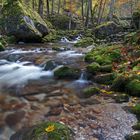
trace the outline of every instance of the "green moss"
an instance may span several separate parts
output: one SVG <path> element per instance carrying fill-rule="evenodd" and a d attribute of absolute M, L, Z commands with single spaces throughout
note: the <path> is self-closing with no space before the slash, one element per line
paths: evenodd
<path fill-rule="evenodd" d="M 65 125 L 60 123 L 54 122 L 45 122 L 36 126 L 31 129 L 30 129 L 25 133 L 24 134 L 22 138 L 22 140 L 45 140 L 43 139 L 52 140 L 73 140 L 73 138 L 70 128 Z M 55 129 L 52 129 L 52 131 L 48 131 L 48 133 L 45 129 L 49 127 L 50 126 L 51 126 Z"/>
<path fill-rule="evenodd" d="M 87 47 L 93 44 L 94 40 L 90 37 L 85 37 L 87 38 L 84 38 L 78 41 L 74 46 L 77 47 Z"/>
<path fill-rule="evenodd" d="M 90 73 L 94 74 L 100 70 L 100 65 L 98 63 L 94 62 L 93 63 L 87 66 L 87 71 Z"/>
<path fill-rule="evenodd" d="M 140 122 L 139 122 L 135 125 L 131 127 L 135 130 L 140 130 L 140 123 Z"/>
<path fill-rule="evenodd" d="M 84 89 L 83 93 L 85 98 L 88 98 L 96 94 L 99 94 L 100 91 L 99 88 L 95 87 L 91 87 Z"/>
<path fill-rule="evenodd" d="M 99 63 L 101 65 L 111 64 L 111 63 L 115 61 L 119 61 L 121 57 L 121 55 L 120 48 L 117 46 L 102 46 L 98 47 L 92 50 L 91 52 L 87 53 L 85 57 L 85 61 L 90 62 L 94 62 L 92 61 Z"/>
<path fill-rule="evenodd" d="M 0 51 L 4 51 L 4 46 L 0 41 Z"/>
<path fill-rule="evenodd" d="M 129 95 L 125 94 L 118 93 L 114 95 L 114 98 L 117 103 L 129 102 Z"/>
<path fill-rule="evenodd" d="M 102 84 L 112 84 L 112 82 L 114 79 L 114 73 L 106 73 L 104 74 L 96 75 L 94 78 L 95 82 Z"/>
<path fill-rule="evenodd" d="M 112 65 L 111 64 L 109 65 L 105 65 L 100 67 L 100 72 L 112 72 Z"/>
<path fill-rule="evenodd" d="M 46 134 L 48 138 L 48 140 L 63 140 L 61 139 L 65 140 L 69 140 L 71 139 L 70 136 L 71 138 L 70 133 L 70 129 L 65 125 L 60 123 L 54 122 L 46 122 L 48 123 L 43 123 L 37 126 L 38 127 L 34 130 L 36 139 L 39 138 L 37 139 L 41 139 L 42 135 L 44 135 L 46 133 Z M 54 131 L 48 132 L 49 133 L 45 132 L 45 130 L 45 129 L 49 127 L 50 126 L 54 126 Z"/>
<path fill-rule="evenodd" d="M 120 92 L 124 92 L 126 88 L 126 86 L 130 81 L 131 80 L 127 77 L 123 76 L 118 76 L 113 82 L 111 88 L 112 90 Z"/>
<path fill-rule="evenodd" d="M 69 29 L 69 25 L 70 17 L 66 15 L 62 14 L 64 15 L 55 14 L 50 16 L 49 15 L 48 19 L 51 23 L 56 29 L 60 29 L 64 30 Z M 76 28 L 76 24 L 72 19 L 72 29 Z"/>
<path fill-rule="evenodd" d="M 130 136 L 126 137 L 126 140 L 140 140 L 140 133 L 135 133 L 137 134 L 134 134 Z"/>
<path fill-rule="evenodd" d="M 139 71 L 140 69 L 140 65 L 135 66 L 133 67 L 133 71 Z"/>
<path fill-rule="evenodd" d="M 50 42 L 54 43 L 59 41 L 61 38 L 61 36 L 57 34 L 55 33 L 57 32 L 51 32 L 51 33 L 43 38 L 43 42 Z"/>
<path fill-rule="evenodd" d="M 54 72 L 54 76 L 59 79 L 78 79 L 80 76 L 80 70 L 75 68 L 72 68 L 65 66 L 63 67 L 62 67 L 58 69 Z"/>
<path fill-rule="evenodd" d="M 129 33 L 129 34 L 125 36 L 125 42 L 130 44 L 137 45 L 135 44 L 140 44 L 140 31 L 136 32 Z"/>
<path fill-rule="evenodd" d="M 136 104 L 135 106 L 131 108 L 131 111 L 135 114 L 136 114 L 139 119 L 140 117 L 140 104 Z"/>
<path fill-rule="evenodd" d="M 133 80 L 127 84 L 126 89 L 127 93 L 134 96 L 140 96 L 140 80 L 135 79 Z"/>

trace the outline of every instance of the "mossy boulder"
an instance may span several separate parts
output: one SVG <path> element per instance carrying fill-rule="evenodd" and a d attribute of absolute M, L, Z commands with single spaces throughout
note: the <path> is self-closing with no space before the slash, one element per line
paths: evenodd
<path fill-rule="evenodd" d="M 116 46 L 100 46 L 96 48 L 95 48 L 90 52 L 86 54 L 85 59 L 86 62 L 96 62 L 100 64 L 101 65 L 110 65 L 113 63 L 111 62 L 118 61 L 119 61 L 121 57 L 121 53 L 120 49 Z"/>
<path fill-rule="evenodd" d="M 140 140 L 140 133 L 137 133 L 130 136 L 128 136 L 127 135 L 126 140 Z"/>
<path fill-rule="evenodd" d="M 54 76 L 59 79 L 78 79 L 80 76 L 81 71 L 80 70 L 76 68 L 72 68 L 67 66 L 62 66 L 64 67 L 61 67 L 58 69 L 54 71 Z"/>
<path fill-rule="evenodd" d="M 100 67 L 100 72 L 112 72 L 112 65 L 110 64 L 108 65 L 104 65 Z"/>
<path fill-rule="evenodd" d="M 104 39 L 113 34 L 116 34 L 122 31 L 123 29 L 121 26 L 112 21 L 111 22 L 107 22 L 102 24 L 98 26 L 97 26 L 93 32 L 95 33 L 95 37 L 99 39 Z"/>
<path fill-rule="evenodd" d="M 55 15 L 50 15 L 48 18 L 48 19 L 51 23 L 56 29 L 66 30 L 69 29 L 69 25 L 70 19 L 71 21 L 71 29 L 75 29 L 77 26 L 77 22 L 73 19 L 71 20 L 70 17 L 64 14 L 63 15 L 59 14 L 53 14 Z"/>
<path fill-rule="evenodd" d="M 115 91 L 121 92 L 125 92 L 126 88 L 126 86 L 130 81 L 130 79 L 129 78 L 122 75 L 117 77 L 116 77 L 114 81 L 112 82 L 111 89 Z"/>
<path fill-rule="evenodd" d="M 140 130 L 140 123 L 140 122 L 139 122 L 135 125 L 131 127 L 135 130 Z"/>
<path fill-rule="evenodd" d="M 130 107 L 130 111 L 136 115 L 139 120 L 140 118 L 140 104 L 137 104 L 131 108 Z"/>
<path fill-rule="evenodd" d="M 26 6 L 22 1 L 16 0 L 14 1 L 10 1 L 4 5 L 4 6 L 2 9 L 2 17 L 0 18 L 0 22 L 2 30 L 4 30 L 4 33 L 5 31 L 7 35 L 11 35 L 15 36 L 17 40 L 28 42 L 29 41 L 40 41 L 42 37 L 48 34 L 49 32 L 48 28 L 45 22 L 44 21 L 37 12 L 33 11 L 31 8 Z"/>
<path fill-rule="evenodd" d="M 140 96 L 140 80 L 136 79 L 135 79 L 131 81 L 127 84 L 126 89 L 127 93 L 133 96 Z"/>
<path fill-rule="evenodd" d="M 90 37 L 85 37 L 87 38 L 83 38 L 77 42 L 74 46 L 77 47 L 87 47 L 93 44 L 94 40 Z"/>
<path fill-rule="evenodd" d="M 95 82 L 102 84 L 111 84 L 114 79 L 114 74 L 112 73 L 108 73 L 104 74 L 100 74 L 95 76 L 94 78 Z"/>
<path fill-rule="evenodd" d="M 87 66 L 87 72 L 94 74 L 97 74 L 95 73 L 99 71 L 101 66 L 97 63 L 95 62 L 92 63 Z"/>
<path fill-rule="evenodd" d="M 10 140 L 63 140 L 61 139 L 66 140 L 74 140 L 72 132 L 70 129 L 70 128 L 63 124 L 55 122 L 44 122 L 44 123 L 34 126 L 30 128 L 23 129 L 19 131 L 13 135 L 11 136 Z"/>
<path fill-rule="evenodd" d="M 83 97 L 86 98 L 88 98 L 94 95 L 99 94 L 100 91 L 99 88 L 95 87 L 90 87 L 85 89 L 84 89 L 83 93 Z"/>
<path fill-rule="evenodd" d="M 130 95 L 126 94 L 122 93 L 124 94 L 118 93 L 113 96 L 113 97 L 117 103 L 129 102 L 129 96 Z"/>

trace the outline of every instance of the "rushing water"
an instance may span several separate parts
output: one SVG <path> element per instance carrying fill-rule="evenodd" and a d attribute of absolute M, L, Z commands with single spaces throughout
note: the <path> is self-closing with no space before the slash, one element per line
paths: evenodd
<path fill-rule="evenodd" d="M 70 45 L 65 43 L 66 47 L 65 51 L 58 52 L 51 50 L 52 45 L 47 45 L 43 48 L 34 48 L 34 46 L 28 47 L 25 45 L 20 49 L 15 49 L 9 49 L 4 52 L 0 52 L 0 88 L 3 89 L 0 93 L 0 106 L 1 110 L 0 115 L 0 122 L 4 122 L 0 135 L 0 140 L 8 140 L 11 134 L 21 128 L 31 126 L 43 120 L 61 121 L 67 124 L 73 128 L 76 134 L 76 140 L 93 140 L 93 138 L 97 138 L 97 140 L 124 140 L 124 136 L 132 132 L 133 131 L 131 127 L 136 121 L 135 116 L 129 113 L 125 112 L 122 107 L 128 104 L 117 104 L 111 99 L 107 99 L 102 96 L 93 96 L 87 99 L 79 98 L 84 88 L 96 84 L 88 80 L 86 71 L 85 70 L 86 64 L 83 60 L 84 55 L 84 51 L 79 51 L 73 48 L 69 46 Z M 53 74 L 55 70 L 63 66 L 64 65 L 75 67 L 81 69 L 81 75 L 78 79 L 74 80 L 58 80 L 54 78 Z M 45 63 L 51 60 L 55 67 L 52 69 L 44 70 Z M 11 89 L 21 87 L 23 87 L 18 89 L 20 94 L 20 98 L 15 96 L 11 95 Z M 67 50 L 67 47 L 70 47 L 69 50 Z M 4 89 L 7 89 L 6 93 Z M 22 118 L 21 120 L 18 118 Z M 75 39 L 78 40 L 79 38 Z M 9 91 L 7 94 L 8 89 Z"/>

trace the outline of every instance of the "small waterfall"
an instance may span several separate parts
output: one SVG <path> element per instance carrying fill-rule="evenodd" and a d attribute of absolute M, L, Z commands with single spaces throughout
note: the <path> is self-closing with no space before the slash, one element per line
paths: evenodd
<path fill-rule="evenodd" d="M 87 75 L 85 71 L 83 70 L 82 70 L 80 78 L 77 80 L 77 82 L 82 83 L 88 83 L 87 79 Z"/>

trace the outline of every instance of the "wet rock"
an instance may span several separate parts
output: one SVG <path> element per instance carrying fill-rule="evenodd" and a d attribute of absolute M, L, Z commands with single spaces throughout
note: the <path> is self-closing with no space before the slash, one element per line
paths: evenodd
<path fill-rule="evenodd" d="M 57 66 L 55 62 L 56 61 L 50 60 L 46 62 L 44 70 L 52 70 Z"/>
<path fill-rule="evenodd" d="M 61 67 L 58 69 L 54 71 L 54 76 L 59 79 L 78 79 L 80 76 L 80 70 L 76 68 L 71 68 L 66 66 L 62 66 L 64 67 Z"/>
<path fill-rule="evenodd" d="M 95 87 L 90 87 L 85 89 L 84 88 L 83 94 L 83 98 L 88 98 L 94 95 L 99 94 L 99 90 L 100 92 L 99 88 Z"/>
<path fill-rule="evenodd" d="M 6 116 L 5 121 L 9 127 L 14 127 L 17 123 L 22 122 L 20 121 L 24 118 L 25 114 L 25 111 L 19 111 L 12 113 Z"/>
<path fill-rule="evenodd" d="M 107 22 L 100 25 L 95 28 L 94 33 L 95 31 L 95 36 L 100 39 L 104 39 L 108 36 L 110 36 L 110 35 L 118 33 L 124 29 L 119 25 L 112 21 L 111 22 Z"/>

